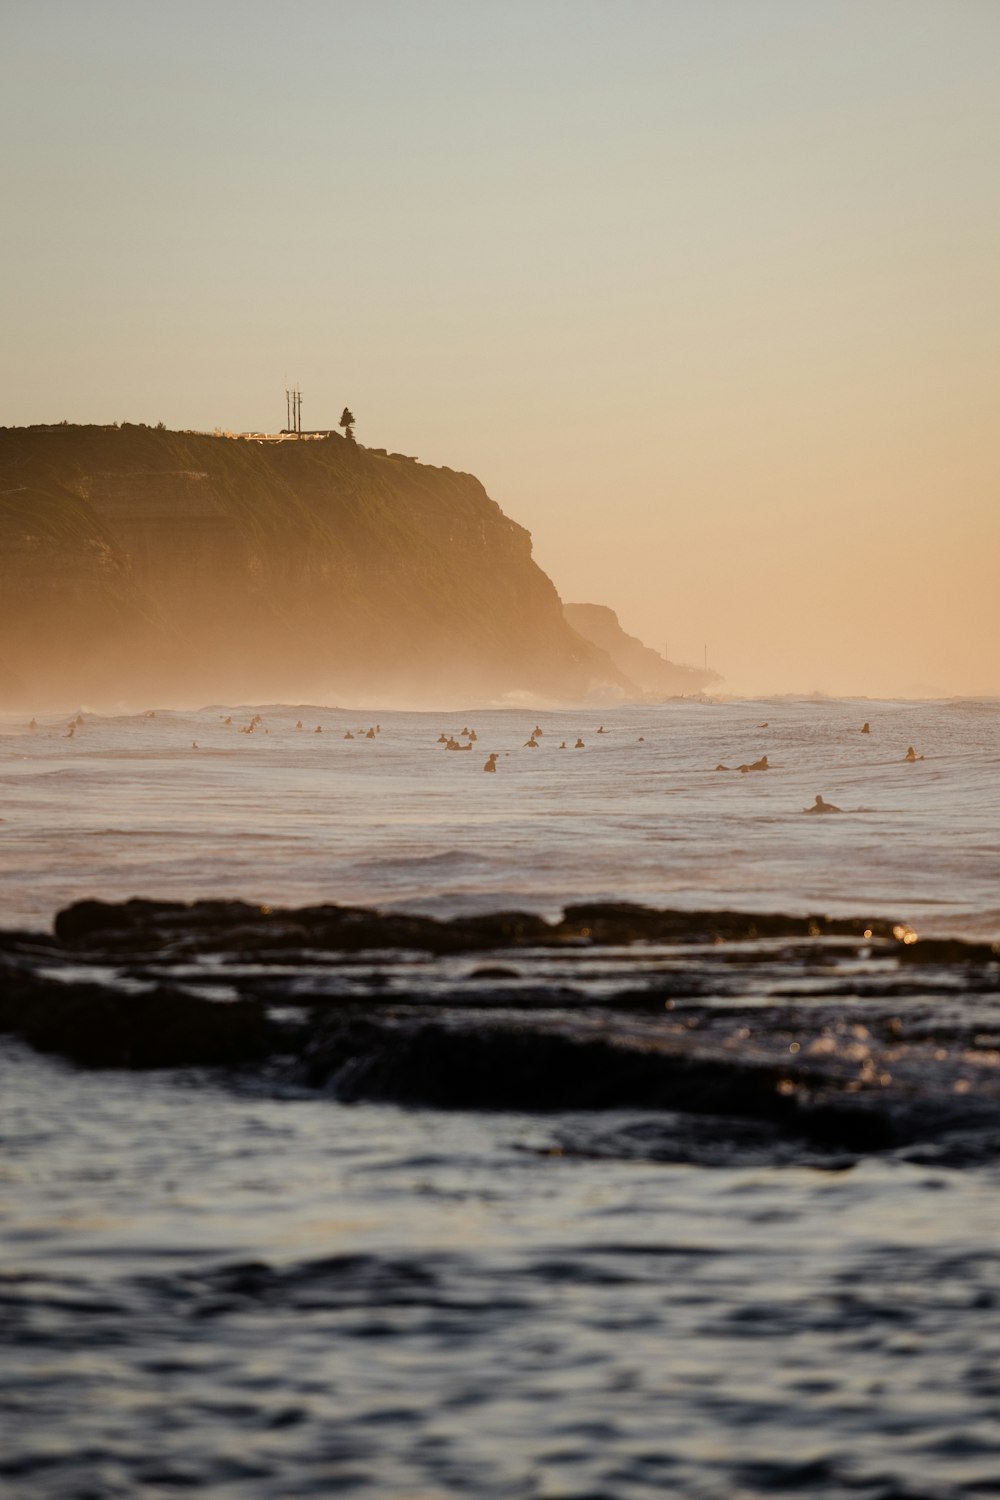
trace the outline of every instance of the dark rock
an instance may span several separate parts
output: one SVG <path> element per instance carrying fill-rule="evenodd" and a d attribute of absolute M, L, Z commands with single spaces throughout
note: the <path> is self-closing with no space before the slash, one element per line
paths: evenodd
<path fill-rule="evenodd" d="M 644 941 L 703 943 L 723 941 L 744 941 L 767 937 L 816 937 L 832 935 L 863 937 L 867 930 L 876 938 L 892 937 L 892 924 L 878 919 L 837 919 L 814 915 L 806 916 L 725 911 L 662 911 L 630 903 L 603 903 L 569 905 L 555 931 L 564 938 L 585 937 L 596 943 L 617 944 Z"/>
<path fill-rule="evenodd" d="M 774 1159 L 848 1161 L 871 1150 L 933 1151 L 943 1160 L 993 1159 L 1000 1148 L 1000 1082 L 991 1063 L 997 1035 L 997 953 L 990 945 L 923 940 L 883 922 L 753 913 L 659 911 L 632 903 L 592 902 L 570 906 L 558 924 L 517 911 L 447 920 L 327 904 L 289 910 L 237 901 L 161 902 L 79 902 L 58 917 L 55 935 L 0 933 L 0 1029 L 89 1066 L 127 1067 L 264 1065 L 276 1080 L 326 1090 L 345 1101 L 380 1100 L 450 1109 L 653 1112 L 650 1119 L 729 1122 L 702 1129 L 696 1151 L 713 1153 L 712 1140 L 752 1139 L 754 1160 L 781 1139 Z M 670 1126 L 671 1140 L 657 1149 L 683 1160 L 683 1125 Z M 212 999 L 221 978 L 240 999 L 230 1005 Z M 479 964 L 450 960 L 483 953 Z"/>
<path fill-rule="evenodd" d="M 824 937 L 836 935 L 861 939 L 867 930 L 878 940 L 892 937 L 892 924 L 871 919 L 840 919 L 732 912 L 661 911 L 631 903 L 588 903 L 568 906 L 561 921 L 553 925 L 534 913 L 508 912 L 446 920 L 331 904 L 290 910 L 235 901 L 161 902 L 135 899 L 120 903 L 89 900 L 76 903 L 56 916 L 55 931 L 58 941 L 74 947 L 136 953 L 170 946 L 174 952 L 243 952 L 299 948 L 342 953 L 385 950 L 415 950 L 439 954 L 470 952 L 584 940 L 594 944 L 625 945 L 637 942 L 714 943 L 772 937 Z"/>
<path fill-rule="evenodd" d="M 1000 964 L 1000 945 L 965 941 L 958 939 L 925 939 L 912 943 L 901 943 L 898 955 L 900 961 L 910 964 Z"/>
<path fill-rule="evenodd" d="M 0 1030 L 18 1034 L 40 1052 L 57 1053 L 89 1067 L 148 1069 L 165 1067 L 234 1065 L 263 1059 L 274 1046 L 274 1030 L 261 1006 L 249 1000 L 221 1004 L 165 987 L 139 993 L 123 993 L 101 984 L 21 979 L 9 979 L 0 993 Z"/>
<path fill-rule="evenodd" d="M 440 1107 L 526 1110 L 597 1109 L 621 1107 L 697 1108 L 698 1112 L 788 1116 L 796 1107 L 776 1090 L 783 1071 L 766 1064 L 751 1066 L 694 1057 L 689 1052 L 603 1040 L 578 1040 L 554 1030 L 479 1022 L 473 1027 L 456 1027 L 429 1021 L 410 1023 L 369 1017 L 318 1028 L 306 1052 L 311 1086 L 330 1081 L 338 1097 L 382 1099 Z"/>

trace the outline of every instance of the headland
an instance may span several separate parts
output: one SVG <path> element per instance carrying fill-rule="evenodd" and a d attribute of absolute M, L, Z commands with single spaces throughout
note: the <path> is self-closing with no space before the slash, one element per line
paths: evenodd
<path fill-rule="evenodd" d="M 532 559 L 530 533 L 504 514 L 474 476 L 361 445 L 335 432 L 286 436 L 206 434 L 124 423 L 119 426 L 43 426 L 0 430 L 0 705 L 34 708 L 47 702 L 197 701 L 348 700 L 361 694 L 370 702 L 486 701 L 521 692 L 557 701 L 637 697 L 643 689 L 607 652 L 568 624 L 555 586 Z"/>

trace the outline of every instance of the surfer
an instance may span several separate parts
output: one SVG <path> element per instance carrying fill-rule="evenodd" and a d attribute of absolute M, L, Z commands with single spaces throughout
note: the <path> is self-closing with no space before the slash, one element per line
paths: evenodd
<path fill-rule="evenodd" d="M 914 747 L 910 744 L 904 757 L 904 761 L 912 763 L 925 758 L 922 754 L 918 756 Z"/>
<path fill-rule="evenodd" d="M 533 734 L 525 744 L 525 748 L 540 748 L 537 741 Z"/>
<path fill-rule="evenodd" d="M 812 814 L 817 813 L 838 813 L 842 811 L 839 807 L 825 801 L 821 794 L 817 793 L 815 797 L 815 801 L 814 805 L 803 810 L 804 812 Z"/>
<path fill-rule="evenodd" d="M 349 730 L 345 732 L 343 738 L 346 740 L 353 740 L 355 736 L 354 737 L 353 733 Z"/>
<path fill-rule="evenodd" d="M 495 773 L 497 768 L 496 764 L 498 757 L 498 753 L 491 753 L 484 765 L 483 770 L 488 773 Z"/>
<path fill-rule="evenodd" d="M 863 734 L 870 734 L 870 725 L 868 721 L 865 721 L 862 727 L 860 732 Z"/>
<path fill-rule="evenodd" d="M 740 772 L 763 771 L 770 769 L 767 755 L 764 755 L 758 760 L 750 764 L 742 764 L 739 768 Z"/>
<path fill-rule="evenodd" d="M 577 740 L 576 740 L 574 748 L 585 748 L 585 743 L 579 736 Z"/>

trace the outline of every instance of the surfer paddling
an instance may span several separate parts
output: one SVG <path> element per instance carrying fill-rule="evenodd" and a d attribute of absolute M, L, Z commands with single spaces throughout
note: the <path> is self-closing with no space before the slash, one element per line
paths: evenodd
<path fill-rule="evenodd" d="M 745 773 L 755 771 L 765 771 L 770 769 L 767 755 L 763 755 L 759 760 L 749 764 L 741 764 L 738 768 L 740 772 Z"/>
<path fill-rule="evenodd" d="M 815 801 L 813 805 L 802 810 L 806 813 L 812 814 L 833 813 L 838 813 L 842 811 L 839 807 L 826 801 L 821 794 L 817 793 L 815 797 Z"/>

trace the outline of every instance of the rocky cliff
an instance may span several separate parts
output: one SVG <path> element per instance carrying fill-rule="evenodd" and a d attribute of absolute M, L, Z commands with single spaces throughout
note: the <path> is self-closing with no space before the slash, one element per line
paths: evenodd
<path fill-rule="evenodd" d="M 564 605 L 564 617 L 576 632 L 605 652 L 620 672 L 632 682 L 643 696 L 657 698 L 689 695 L 717 685 L 723 680 L 717 672 L 674 663 L 623 630 L 615 612 L 606 606 L 586 603 L 569 603 Z"/>
<path fill-rule="evenodd" d="M 483 699 L 521 691 L 557 698 L 628 694 L 633 687 L 605 653 L 566 624 L 554 585 L 532 561 L 529 534 L 503 514 L 473 476 L 362 448 L 336 434 L 314 440 L 266 443 L 123 424 L 119 426 L 0 429 L 0 703 L 34 708 L 48 701 L 343 699 L 408 702 Z"/>

